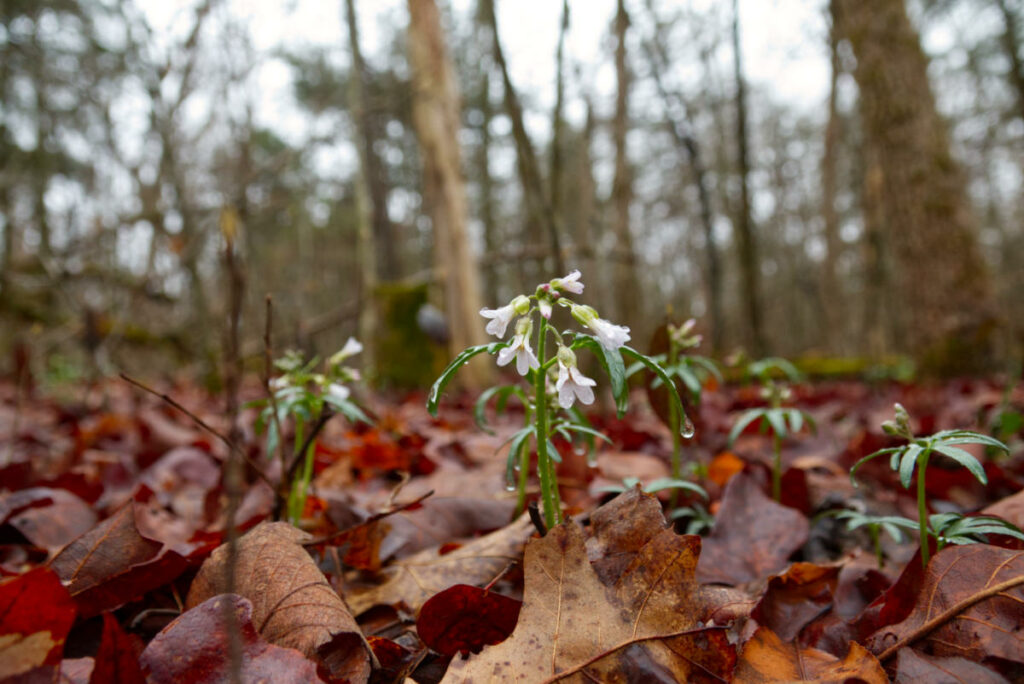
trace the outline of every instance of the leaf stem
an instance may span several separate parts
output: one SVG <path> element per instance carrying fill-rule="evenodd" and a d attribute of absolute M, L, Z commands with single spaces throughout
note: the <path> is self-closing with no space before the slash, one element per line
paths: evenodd
<path fill-rule="evenodd" d="M 781 472 L 782 468 L 781 461 L 781 439 L 777 433 L 773 431 L 773 458 L 772 481 L 772 489 L 773 499 L 777 502 L 781 502 Z"/>
<path fill-rule="evenodd" d="M 556 481 L 548 452 L 548 419 L 546 385 L 547 375 L 543 365 L 547 362 L 545 345 L 548 325 L 544 317 L 540 315 L 539 320 L 537 344 L 537 355 L 540 365 L 534 372 L 535 388 L 536 422 L 537 468 L 544 508 L 543 512 L 548 529 L 552 528 L 560 522 L 560 512 Z"/>
<path fill-rule="evenodd" d="M 926 568 L 929 560 L 928 520 L 925 481 L 925 475 L 927 464 L 931 449 L 927 446 L 917 458 L 917 497 L 919 521 L 919 534 L 922 568 Z"/>

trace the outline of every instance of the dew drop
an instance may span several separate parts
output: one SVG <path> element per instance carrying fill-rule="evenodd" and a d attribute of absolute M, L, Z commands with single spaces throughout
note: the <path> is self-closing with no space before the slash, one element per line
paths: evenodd
<path fill-rule="evenodd" d="M 695 434 L 695 426 L 689 418 L 686 418 L 685 422 L 681 430 L 681 434 L 683 438 L 688 439 L 692 438 Z"/>
<path fill-rule="evenodd" d="M 507 482 L 505 486 L 505 491 L 510 492 L 514 492 L 517 488 L 515 484 L 510 482 Z"/>

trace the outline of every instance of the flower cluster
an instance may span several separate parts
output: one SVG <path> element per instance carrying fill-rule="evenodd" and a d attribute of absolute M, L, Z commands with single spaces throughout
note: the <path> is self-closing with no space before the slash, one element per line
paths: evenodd
<path fill-rule="evenodd" d="M 574 270 L 569 274 L 540 285 L 532 296 L 518 295 L 506 305 L 496 309 L 483 308 L 479 313 L 489 320 L 486 327 L 487 333 L 503 338 L 510 324 L 516 321 L 514 334 L 510 344 L 499 352 L 497 362 L 499 366 L 508 365 L 515 358 L 517 371 L 524 376 L 531 370 L 539 369 L 541 364 L 531 346 L 530 339 L 534 326 L 531 313 L 536 310 L 545 321 L 550 320 L 555 304 L 569 308 L 573 318 L 592 332 L 600 344 L 609 351 L 617 350 L 630 340 L 629 328 L 614 324 L 600 317 L 592 307 L 575 303 L 565 295 L 581 295 L 584 289 L 580 271 Z M 556 388 L 560 407 L 570 408 L 577 399 L 584 404 L 593 403 L 595 381 L 585 375 L 578 369 L 574 352 L 562 343 L 561 334 L 543 324 L 544 330 L 551 329 L 558 339 Z"/>

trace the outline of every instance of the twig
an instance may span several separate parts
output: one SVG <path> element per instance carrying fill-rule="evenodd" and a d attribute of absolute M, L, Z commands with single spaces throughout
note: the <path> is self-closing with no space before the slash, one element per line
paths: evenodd
<path fill-rule="evenodd" d="M 336 415 L 333 409 L 326 404 L 321 411 L 317 421 L 308 432 L 300 449 L 296 450 L 293 455 L 292 459 L 283 475 L 282 482 L 291 482 L 304 459 L 304 455 L 313 442 L 329 420 Z"/>
<path fill-rule="evenodd" d="M 158 398 L 192 419 L 195 424 L 215 437 L 227 446 L 229 450 L 239 454 L 261 479 L 273 488 L 273 484 L 256 463 L 242 450 L 232 443 L 230 439 L 201 419 L 170 396 L 153 389 L 122 372 L 119 377 L 130 384 Z"/>
<path fill-rule="evenodd" d="M 528 510 L 529 516 L 534 526 L 537 530 L 541 537 L 546 536 L 548 530 L 542 515 L 540 513 L 537 501 L 531 501 L 528 505 Z"/>
<path fill-rule="evenodd" d="M 932 631 L 977 603 L 1016 586 L 1024 584 L 1024 574 L 985 589 L 958 602 L 935 617 L 928 620 L 879 654 L 877 657 L 879 661 L 883 662 L 894 655 L 899 649 L 909 645 L 926 636 Z"/>

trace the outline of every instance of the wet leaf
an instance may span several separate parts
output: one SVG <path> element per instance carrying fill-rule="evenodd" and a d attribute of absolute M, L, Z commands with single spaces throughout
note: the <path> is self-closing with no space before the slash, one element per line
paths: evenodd
<path fill-rule="evenodd" d="M 168 549 L 160 542 L 143 536 L 136 525 L 133 501 L 129 502 L 112 516 L 69 544 L 50 562 L 50 566 L 60 577 L 75 600 L 82 617 L 89 617 L 120 606 L 178 577 L 188 565 L 186 559 L 177 553 Z"/>
<path fill-rule="evenodd" d="M 96 654 L 89 684 L 142 684 L 146 681 L 139 664 L 139 657 L 142 651 L 142 643 L 138 637 L 126 633 L 111 613 L 103 613 L 103 631 L 99 648 Z"/>
<path fill-rule="evenodd" d="M 889 680 L 880 664 L 871 653 L 855 642 L 851 642 L 847 656 L 841 660 L 828 653 L 783 642 L 771 629 L 761 627 L 743 647 L 735 672 L 735 681 L 747 684 L 766 684 L 770 682 L 836 682 L 859 681 L 869 684 L 886 684 Z"/>
<path fill-rule="evenodd" d="M 817 617 L 827 612 L 831 608 L 840 570 L 839 566 L 821 566 L 809 563 L 794 563 L 784 574 L 770 578 L 766 592 L 750 616 L 760 625 L 770 629 L 784 641 L 792 641 L 798 636 L 804 627 Z"/>
<path fill-rule="evenodd" d="M 370 671 L 370 650 L 346 605 L 332 588 L 302 545 L 310 536 L 286 523 L 262 523 L 239 539 L 237 548 L 236 593 L 251 601 L 253 621 L 261 636 L 273 645 L 293 648 L 310 658 L 319 660 L 334 677 L 366 682 Z M 202 566 L 191 587 L 186 603 L 186 608 L 192 608 L 225 591 L 228 545 L 222 545 L 216 549 Z"/>
<path fill-rule="evenodd" d="M 895 679 L 896 683 L 929 682 L 949 682 L 953 684 L 1008 684 L 1007 679 L 990 669 L 966 659 L 957 657 L 938 657 L 925 655 L 908 648 L 901 648 L 897 656 L 897 671 Z"/>
<path fill-rule="evenodd" d="M 22 535 L 32 544 L 55 552 L 93 527 L 97 521 L 96 515 L 88 504 L 72 493 L 63 489 L 44 487 L 35 487 L 8 494 L 0 504 L 0 522 L 4 521 Z"/>
<path fill-rule="evenodd" d="M 703 583 L 741 584 L 778 572 L 786 567 L 790 555 L 806 541 L 809 530 L 808 520 L 797 511 L 777 503 L 765 495 L 749 475 L 740 474 L 733 477 L 726 487 L 712 533 L 705 538 L 697 575 Z"/>
<path fill-rule="evenodd" d="M 471 585 L 460 584 L 448 588 L 428 599 L 421 609 L 416 622 L 418 635 L 428 647 L 444 655 L 479 653 L 482 647 L 502 642 L 511 634 L 516 624 L 522 603 L 512 598 Z"/>
<path fill-rule="evenodd" d="M 271 682 L 283 684 L 321 682 L 314 663 L 295 650 L 270 644 L 259 635 L 253 624 L 253 604 L 246 599 L 236 595 L 225 594 L 210 599 L 184 613 L 156 636 L 142 653 L 140 660 L 144 673 L 152 684 L 175 684 L 182 681 L 197 684 L 210 684 L 228 681 L 230 672 L 229 641 L 225 615 L 225 602 L 229 602 L 235 614 L 241 642 L 241 680 L 247 682 Z"/>
<path fill-rule="evenodd" d="M 368 587 L 353 587 L 345 590 L 346 601 L 356 616 L 375 605 L 393 605 L 404 604 L 409 610 L 416 611 L 433 595 L 456 584 L 486 584 L 496 577 L 510 564 L 520 559 L 523 545 L 535 530 L 528 518 L 524 516 L 512 524 L 471 542 L 454 551 L 442 555 L 435 549 L 426 550 L 385 567 L 380 573 L 386 578 L 382 584 Z"/>
<path fill-rule="evenodd" d="M 604 586 L 587 559 L 582 530 L 572 521 L 553 529 L 544 538 L 531 540 L 526 547 L 524 604 L 516 630 L 509 639 L 465 661 L 454 660 L 444 681 L 542 681 L 557 675 L 566 681 L 644 680 L 653 669 L 682 681 L 699 681 L 704 677 L 727 677 L 735 658 L 722 630 L 700 628 L 699 617 L 710 609 L 694 575 L 701 542 L 696 536 L 681 536 L 662 528 L 641 549 L 611 587 Z"/>
<path fill-rule="evenodd" d="M 43 672 L 48 672 L 50 680 L 60 666 L 65 640 L 76 615 L 75 604 L 57 576 L 48 568 L 39 568 L 0 584 L 0 680 L 28 673 L 41 668 Z"/>
<path fill-rule="evenodd" d="M 1020 631 L 1024 621 L 1024 552 L 977 544 L 945 548 L 927 566 L 912 613 L 901 622 L 883 627 L 870 636 L 864 644 L 884 661 L 906 645 L 927 644 L 932 654 L 940 656 L 957 656 L 980 662 L 987 657 L 996 657 L 1024 664 L 1024 634 Z"/>

